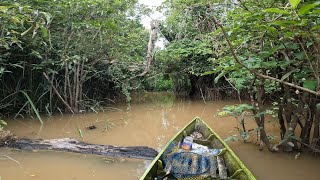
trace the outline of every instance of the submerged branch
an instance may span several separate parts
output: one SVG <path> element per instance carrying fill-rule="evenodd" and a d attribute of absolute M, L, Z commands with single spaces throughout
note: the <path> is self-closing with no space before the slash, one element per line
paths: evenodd
<path fill-rule="evenodd" d="M 302 140 L 298 140 L 296 141 L 303 145 L 307 147 L 312 150 L 312 151 L 316 153 L 320 153 L 320 149 L 318 149 L 308 144 L 301 141 Z"/>
<path fill-rule="evenodd" d="M 5 155 L 0 154 L 0 157 L 4 157 L 16 163 L 20 166 L 21 169 L 22 167 L 22 166 L 19 161 L 15 160 L 16 159 L 9 157 L 11 156 Z"/>

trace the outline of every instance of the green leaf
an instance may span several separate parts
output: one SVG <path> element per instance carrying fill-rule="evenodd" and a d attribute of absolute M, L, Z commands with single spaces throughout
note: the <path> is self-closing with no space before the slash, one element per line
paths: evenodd
<path fill-rule="evenodd" d="M 51 23 L 52 19 L 52 15 L 50 13 L 44 12 L 40 12 L 40 14 L 44 15 L 46 19 L 46 23 L 47 25 Z"/>
<path fill-rule="evenodd" d="M 262 11 L 265 12 L 276 13 L 283 14 L 290 14 L 290 13 L 284 10 L 282 10 L 278 8 L 269 8 Z"/>
<path fill-rule="evenodd" d="M 30 54 L 40 59 L 42 59 L 42 57 L 40 53 L 38 51 L 32 50 L 32 52 Z"/>
<path fill-rule="evenodd" d="M 287 20 L 277 20 L 279 21 L 274 21 L 272 24 L 280 26 L 285 26 L 296 25 L 299 23 L 297 21 Z"/>
<path fill-rule="evenodd" d="M 266 62 L 262 62 L 261 65 L 265 68 L 273 68 L 278 67 L 278 62 L 274 61 L 270 61 Z"/>
<path fill-rule="evenodd" d="M 202 74 L 201 75 L 201 76 L 210 75 L 218 72 L 215 70 L 211 70 L 213 71 L 208 71 Z"/>
<path fill-rule="evenodd" d="M 281 79 L 281 81 L 285 80 L 286 79 L 293 73 L 297 71 L 297 69 L 294 69 L 290 71 L 284 75 Z"/>
<path fill-rule="evenodd" d="M 80 138 L 81 136 L 82 142 L 84 139 L 83 131 L 79 128 L 77 128 Z"/>
<path fill-rule="evenodd" d="M 301 1 L 302 0 L 289 0 L 289 2 L 293 8 L 293 9 L 297 9 L 296 8 L 299 4 Z"/>
<path fill-rule="evenodd" d="M 4 13 L 6 13 L 8 11 L 9 7 L 7 6 L 0 6 L 0 11 Z"/>
<path fill-rule="evenodd" d="M 238 141 L 240 140 L 236 137 L 235 136 L 234 134 L 233 136 L 231 136 L 227 138 L 224 140 L 225 142 L 230 141 Z"/>
<path fill-rule="evenodd" d="M 217 83 L 221 77 L 222 77 L 227 74 L 227 72 L 223 71 L 214 79 L 214 83 Z"/>
<path fill-rule="evenodd" d="M 32 31 L 34 27 L 35 26 L 31 26 L 31 27 L 22 33 L 21 32 L 21 36 L 23 36 Z"/>
<path fill-rule="evenodd" d="M 308 4 L 301 7 L 298 12 L 299 15 L 303 15 L 307 13 L 312 9 L 318 5 L 320 5 L 318 3 L 314 3 L 312 4 Z"/>
<path fill-rule="evenodd" d="M 307 48 L 308 48 L 315 43 L 311 42 L 307 42 L 306 44 Z"/>
<path fill-rule="evenodd" d="M 302 52 L 298 52 L 300 53 L 295 53 L 294 56 L 299 60 L 304 60 L 305 54 Z"/>
<path fill-rule="evenodd" d="M 19 91 L 24 94 L 24 95 L 27 99 L 33 110 L 41 124 L 43 124 L 42 118 L 41 117 L 33 102 L 26 92 L 24 91 Z"/>
<path fill-rule="evenodd" d="M 228 116 L 230 112 L 224 111 L 222 111 L 218 113 L 218 116 L 221 117 Z"/>
<path fill-rule="evenodd" d="M 0 120 L 0 126 L 3 126 L 8 124 L 3 120 Z"/>
<path fill-rule="evenodd" d="M 317 87 L 317 82 L 314 80 L 308 80 L 303 83 L 303 87 L 304 87 L 311 90 L 315 91 Z"/>
<path fill-rule="evenodd" d="M 47 38 L 48 37 L 48 33 L 47 29 L 43 26 L 40 26 L 40 28 L 44 38 Z"/>
<path fill-rule="evenodd" d="M 313 27 L 310 29 L 313 30 L 320 29 L 320 25 L 317 25 Z"/>
<path fill-rule="evenodd" d="M 320 109 L 320 104 L 319 102 L 316 106 L 319 111 Z"/>
<path fill-rule="evenodd" d="M 287 138 L 287 139 L 292 140 L 298 141 L 302 141 L 303 140 L 299 137 L 297 137 L 293 134 L 288 137 Z"/>

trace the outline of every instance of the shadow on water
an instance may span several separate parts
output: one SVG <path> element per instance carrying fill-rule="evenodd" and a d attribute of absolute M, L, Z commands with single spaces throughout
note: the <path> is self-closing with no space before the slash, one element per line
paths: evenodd
<path fill-rule="evenodd" d="M 97 113 L 88 113 L 76 115 L 57 115 L 53 117 L 44 118 L 44 124 L 42 127 L 37 120 L 29 119 L 23 119 L 17 120 L 11 119 L 7 120 L 9 130 L 21 137 L 36 138 L 44 138 L 42 139 L 67 137 L 81 139 L 78 132 L 78 128 L 82 130 L 84 141 L 91 143 L 117 145 L 121 146 L 138 145 L 143 145 L 152 147 L 159 150 L 164 146 L 169 139 L 196 116 L 203 118 L 222 138 L 226 138 L 234 134 L 233 130 L 236 125 L 234 118 L 220 118 L 216 116 L 217 111 L 226 105 L 237 104 L 237 101 L 217 101 L 204 103 L 200 101 L 178 98 L 169 93 L 148 93 L 144 94 L 134 94 L 132 104 L 120 104 L 113 108 L 113 111 L 108 111 Z M 9 179 L 73 179 L 81 180 L 88 179 L 138 179 L 148 165 L 149 161 L 116 158 L 116 159 L 95 156 L 53 152 L 23 152 L 2 148 L 0 154 L 4 154 L 8 155 L 21 163 L 22 169 L 13 161 L 6 159 L 0 159 L 0 175 L 4 180 Z M 320 168 L 319 158 L 313 156 L 302 154 L 296 159 L 295 154 L 271 153 L 265 150 L 260 152 L 255 144 L 242 144 L 238 142 L 229 142 L 230 146 L 256 176 L 259 179 L 313 179 L 315 180 L 320 178 L 318 171 Z M 270 121 L 267 125 L 269 134 L 278 135 L 277 125 L 274 121 Z M 94 124 L 97 128 L 94 130 L 90 130 L 85 127 Z M 248 121 L 246 125 L 249 127 L 254 127 L 254 122 Z"/>

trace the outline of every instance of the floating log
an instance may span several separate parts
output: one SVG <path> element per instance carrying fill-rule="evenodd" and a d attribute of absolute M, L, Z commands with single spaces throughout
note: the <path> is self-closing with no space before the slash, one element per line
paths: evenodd
<path fill-rule="evenodd" d="M 11 135 L 3 139 L 0 138 L 0 147 L 4 146 L 17 149 L 28 150 L 41 150 L 60 151 L 77 153 L 86 154 L 90 154 L 106 156 L 111 157 L 120 157 L 131 158 L 152 160 L 157 156 L 158 152 L 152 148 L 144 146 L 129 146 L 123 147 L 107 145 L 102 145 L 86 143 L 78 140 L 69 138 L 55 139 L 41 140 L 43 139 L 26 139 L 24 138 L 20 139 Z"/>
<path fill-rule="evenodd" d="M 227 171 L 223 157 L 219 156 L 217 156 L 217 160 L 219 173 L 219 178 L 222 179 L 228 179 Z"/>

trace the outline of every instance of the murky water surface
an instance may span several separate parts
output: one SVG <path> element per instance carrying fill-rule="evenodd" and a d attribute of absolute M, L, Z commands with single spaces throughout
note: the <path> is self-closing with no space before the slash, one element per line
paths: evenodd
<path fill-rule="evenodd" d="M 84 141 L 90 143 L 116 145 L 121 146 L 140 145 L 149 146 L 159 150 L 164 146 L 169 139 L 196 116 L 201 116 L 223 139 L 236 134 L 236 121 L 233 117 L 225 118 L 216 117 L 217 111 L 226 105 L 236 104 L 238 101 L 224 101 L 206 102 L 206 104 L 202 101 L 180 100 L 169 94 L 144 94 L 134 98 L 134 102 L 129 106 L 125 104 L 114 106 L 113 110 L 99 113 L 90 113 L 78 115 L 56 115 L 51 118 L 45 118 L 43 127 L 37 120 L 31 119 L 7 120 L 9 130 L 21 137 L 36 138 L 60 138 L 67 137 L 81 139 L 78 132 L 77 127 L 83 130 Z M 148 165 L 149 161 L 117 158 L 113 159 L 96 156 L 59 152 L 37 152 L 15 151 L 1 147 L 0 152 L 0 175 L 3 180 L 33 180 L 37 179 L 58 180 L 138 179 Z M 266 150 L 260 152 L 255 144 L 242 144 L 238 142 L 228 142 L 231 147 L 258 179 L 284 179 L 297 180 L 303 179 L 316 180 L 320 179 L 320 158 L 310 155 L 302 154 L 295 158 L 296 154 L 271 153 Z M 267 125 L 269 135 L 278 136 L 277 124 L 271 118 Z M 248 129 L 256 127 L 250 119 L 246 124 Z M 90 130 L 85 128 L 93 123 L 98 129 Z M 15 160 L 11 160 L 1 155 L 6 155 Z"/>

